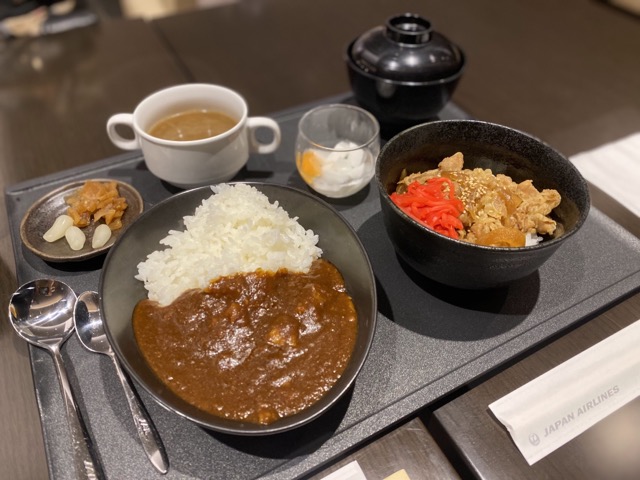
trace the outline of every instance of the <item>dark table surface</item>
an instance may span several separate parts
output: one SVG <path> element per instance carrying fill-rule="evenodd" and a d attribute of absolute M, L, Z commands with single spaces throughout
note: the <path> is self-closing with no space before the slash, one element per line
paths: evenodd
<path fill-rule="evenodd" d="M 634 400 L 530 467 L 513 443 L 508 433 L 489 411 L 488 405 L 517 388 L 581 352 L 640 318 L 640 309 L 636 303 L 624 302 L 569 332 L 489 379 L 484 380 L 469 391 L 445 404 L 424 418 L 435 438 L 464 475 L 481 478 L 513 478 L 528 479 L 551 478 L 636 479 L 640 472 L 640 434 L 636 428 L 640 421 L 640 397 Z"/>
<path fill-rule="evenodd" d="M 460 45 L 469 59 L 465 73 L 453 100 L 475 118 L 501 123 L 536 135 L 569 155 L 618 139 L 640 129 L 640 20 L 599 2 L 586 0 L 540 1 L 481 0 L 377 1 L 365 0 L 306 2 L 295 0 L 241 0 L 225 6 L 175 15 L 146 22 L 102 14 L 96 25 L 57 34 L 0 43 L 0 184 L 3 190 L 16 183 L 119 154 L 105 134 L 105 121 L 113 112 L 130 111 L 142 97 L 161 87 L 189 81 L 220 83 L 236 89 L 247 98 L 252 115 L 268 114 L 349 90 L 342 54 L 347 43 L 355 36 L 399 12 L 413 11 L 429 18 L 435 28 Z M 487 404 L 640 317 L 640 295 L 635 294 L 517 359 L 500 372 L 488 372 L 459 392 L 417 413 L 415 417 L 373 439 L 313 478 L 317 478 L 356 457 L 370 478 L 382 478 L 404 467 L 413 479 L 473 474 L 485 478 L 533 475 L 504 430 L 486 418 Z M 0 439 L 0 462 L 5 478 L 47 478 L 48 472 L 27 346 L 15 336 L 4 314 L 0 326 L 0 413 L 3 419 L 3 434 Z M 601 465 L 617 464 L 620 472 L 637 472 L 637 457 L 620 448 L 603 450 L 602 445 L 623 443 L 615 428 L 606 428 L 620 417 L 611 415 L 596 432 L 566 445 L 536 467 L 535 476 L 566 477 L 585 456 L 598 451 Z M 3 196 L 0 211 L 0 309 L 4 313 L 16 284 L 15 265 Z M 626 208 L 594 188 L 593 204 L 638 237 L 640 222 Z M 478 416 L 467 425 L 468 433 L 444 421 L 453 415 Z M 638 401 L 619 411 L 624 418 L 638 419 Z M 491 439 L 492 452 L 473 448 L 474 438 Z M 421 418 L 433 429 L 433 436 L 422 427 Z M 549 349 L 565 353 L 549 359 Z"/>

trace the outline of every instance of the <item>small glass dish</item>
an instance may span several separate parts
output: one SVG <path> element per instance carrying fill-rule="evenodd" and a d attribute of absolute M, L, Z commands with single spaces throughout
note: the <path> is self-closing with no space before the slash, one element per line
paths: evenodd
<path fill-rule="evenodd" d="M 375 117 L 365 109 L 345 104 L 330 104 L 317 107 L 305 113 L 299 123 L 295 149 L 296 167 L 303 180 L 315 191 L 329 198 L 342 198 L 355 194 L 367 185 L 373 177 L 375 169 L 375 162 L 380 150 L 380 127 Z"/>

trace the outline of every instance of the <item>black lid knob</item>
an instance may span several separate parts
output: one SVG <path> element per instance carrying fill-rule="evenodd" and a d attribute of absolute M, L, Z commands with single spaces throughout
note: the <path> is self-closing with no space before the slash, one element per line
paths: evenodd
<path fill-rule="evenodd" d="M 408 44 L 420 44 L 429 41 L 431 32 L 431 22 L 418 15 L 409 13 L 392 17 L 386 21 L 386 35 L 393 41 Z"/>

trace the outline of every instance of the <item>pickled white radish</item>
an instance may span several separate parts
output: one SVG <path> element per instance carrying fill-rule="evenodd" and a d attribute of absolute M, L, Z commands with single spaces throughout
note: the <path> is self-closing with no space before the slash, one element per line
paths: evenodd
<path fill-rule="evenodd" d="M 92 248 L 95 249 L 100 248 L 105 245 L 110 238 L 112 233 L 108 225 L 104 224 L 100 224 L 95 230 L 93 234 L 92 241 Z"/>
<path fill-rule="evenodd" d="M 67 229 L 65 233 L 65 237 L 71 249 L 75 251 L 82 249 L 85 243 L 86 239 L 85 233 L 76 226 L 72 226 Z"/>
<path fill-rule="evenodd" d="M 47 232 L 43 235 L 44 240 L 48 242 L 54 242 L 60 239 L 65 236 L 65 232 L 73 225 L 73 220 L 70 216 L 66 215 L 61 215 L 55 219 L 54 223 Z"/>

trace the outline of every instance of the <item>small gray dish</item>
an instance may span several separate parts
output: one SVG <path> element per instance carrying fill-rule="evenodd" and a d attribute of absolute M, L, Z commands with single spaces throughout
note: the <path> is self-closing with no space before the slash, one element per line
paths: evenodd
<path fill-rule="evenodd" d="M 68 206 L 65 200 L 77 190 L 82 187 L 87 180 L 78 181 L 64 185 L 42 197 L 31 206 L 23 218 L 20 227 L 20 235 L 24 246 L 45 261 L 57 263 L 82 261 L 105 253 L 142 212 L 144 208 L 144 202 L 139 192 L 129 184 L 111 179 L 90 179 L 99 182 L 117 182 L 119 194 L 126 199 L 128 206 L 122 217 L 123 227 L 112 232 L 112 236 L 103 247 L 92 249 L 91 240 L 96 226 L 92 224 L 82 229 L 86 236 L 86 241 L 82 250 L 73 251 L 64 238 L 51 243 L 44 240 L 43 235 L 51 226 L 57 217 L 66 213 Z"/>

